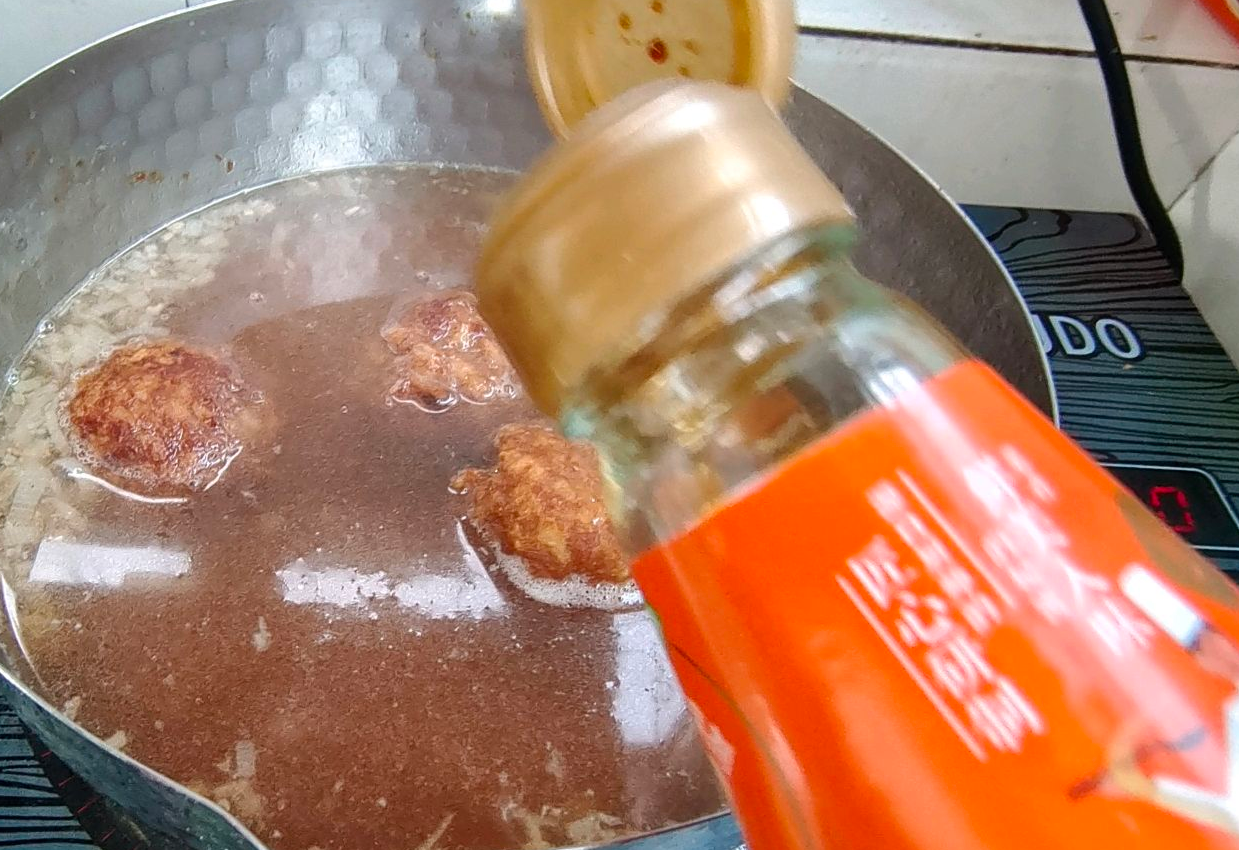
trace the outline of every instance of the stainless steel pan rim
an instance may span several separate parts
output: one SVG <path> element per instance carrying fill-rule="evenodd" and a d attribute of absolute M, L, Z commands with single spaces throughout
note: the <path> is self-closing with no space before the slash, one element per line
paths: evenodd
<path fill-rule="evenodd" d="M 520 16 L 477 0 L 218 0 L 145 22 L 99 41 L 32 76 L 0 98 L 0 365 L 13 362 L 44 316 L 99 264 L 176 218 L 228 196 L 300 175 L 373 164 L 453 164 L 519 171 L 551 142 L 525 79 Z M 857 210 L 865 233 L 857 258 L 863 271 L 911 295 L 1048 412 L 1055 412 L 1048 367 L 1022 300 L 983 237 L 932 181 L 863 127 L 799 90 L 785 113 L 789 124 Z M 156 832 L 179 835 L 188 846 L 214 850 L 263 846 L 234 817 L 84 732 L 34 692 L 11 661 L 0 669 L 0 689 L 27 723 L 76 770 Z M 733 847 L 738 835 L 730 816 L 718 815 L 622 843 L 701 848 Z M 15 656 L 11 633 L 2 640 Z"/>
<path fill-rule="evenodd" d="M 993 265 L 1002 275 L 1027 323 L 1027 327 L 1031 330 L 1035 328 L 1034 318 L 1014 279 L 985 235 L 936 180 L 899 150 L 886 144 L 877 133 L 861 122 L 838 113 L 843 118 L 881 145 L 902 163 L 908 172 L 919 177 L 924 187 L 933 191 L 941 201 L 956 212 L 961 222 L 972 232 L 977 244 L 982 247 L 992 261 Z M 1060 411 L 1049 357 L 1039 342 L 1033 347 L 1037 363 L 1031 364 L 1038 373 L 1037 378 L 1043 378 L 1047 394 L 1038 394 L 1031 391 L 1031 383 L 1023 383 L 1018 386 L 1051 420 L 1057 427 L 1061 426 Z M 794 86 L 794 98 L 807 98 L 816 103 L 822 103 L 798 86 Z M 212 2 L 232 2 L 232 0 L 212 0 Z M 862 215 L 861 224 L 863 230 L 864 220 Z M 877 280 L 885 280 L 876 274 Z"/>

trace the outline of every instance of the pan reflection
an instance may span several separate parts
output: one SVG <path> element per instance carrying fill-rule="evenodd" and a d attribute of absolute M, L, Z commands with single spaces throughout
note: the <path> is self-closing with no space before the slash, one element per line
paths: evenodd
<path fill-rule="evenodd" d="M 683 723 L 687 708 L 662 645 L 657 623 L 645 610 L 618 614 L 611 623 L 616 640 L 616 679 L 610 688 L 613 714 L 625 745 L 635 748 L 655 747 L 667 741 Z"/>
<path fill-rule="evenodd" d="M 429 572 L 398 581 L 384 572 L 364 572 L 354 567 L 322 565 L 300 557 L 277 572 L 282 600 L 295 605 L 315 605 L 335 607 L 362 607 L 373 601 L 393 599 L 402 607 L 413 609 L 433 619 L 460 617 L 479 619 L 503 613 L 508 607 L 481 563 L 472 553 L 466 555 L 459 571 L 449 574 Z"/>
<path fill-rule="evenodd" d="M 35 556 L 29 578 L 32 583 L 119 587 L 131 576 L 177 578 L 190 572 L 191 560 L 189 553 L 150 546 L 115 546 L 76 542 L 55 538 L 49 538 L 42 541 Z"/>

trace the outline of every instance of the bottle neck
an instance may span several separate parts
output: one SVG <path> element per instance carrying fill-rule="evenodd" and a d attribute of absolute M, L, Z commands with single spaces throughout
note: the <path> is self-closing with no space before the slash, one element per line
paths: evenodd
<path fill-rule="evenodd" d="M 919 310 L 861 276 L 850 263 L 851 227 L 834 226 L 802 229 L 767 246 L 659 319 L 628 354 L 596 370 L 565 400 L 560 424 L 568 435 L 592 441 L 600 450 L 611 491 L 612 509 L 634 553 L 679 532 L 735 490 L 865 408 L 889 402 L 902 391 L 934 375 L 962 356 L 952 342 Z"/>

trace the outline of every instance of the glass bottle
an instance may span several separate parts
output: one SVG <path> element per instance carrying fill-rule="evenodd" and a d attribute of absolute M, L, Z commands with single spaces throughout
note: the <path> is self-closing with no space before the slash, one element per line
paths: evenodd
<path fill-rule="evenodd" d="M 973 359 L 922 311 L 857 273 L 847 258 L 855 230 L 844 202 L 758 95 L 714 83 L 645 85 L 598 109 L 530 173 L 493 226 L 477 275 L 481 309 L 506 345 L 532 396 L 569 433 L 599 447 L 638 583 L 661 625 L 673 663 L 750 844 L 757 848 L 954 848 L 1239 847 L 1239 609 L 1234 588 L 989 368 Z"/>

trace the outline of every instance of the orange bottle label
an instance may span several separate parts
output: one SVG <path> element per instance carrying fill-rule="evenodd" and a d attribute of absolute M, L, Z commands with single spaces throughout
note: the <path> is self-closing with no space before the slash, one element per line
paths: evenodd
<path fill-rule="evenodd" d="M 1235 37 L 1239 37 L 1239 0 L 1202 0 L 1216 17 Z"/>
<path fill-rule="evenodd" d="M 1167 848 L 1239 848 L 1239 621 L 1235 588 L 989 369 L 969 361 L 901 394 L 893 406 L 864 412 L 748 488 L 676 539 L 642 554 L 633 572 L 661 623 L 673 662 L 750 843 L 759 850 L 795 848 Z"/>

